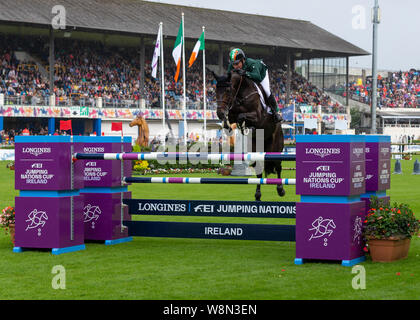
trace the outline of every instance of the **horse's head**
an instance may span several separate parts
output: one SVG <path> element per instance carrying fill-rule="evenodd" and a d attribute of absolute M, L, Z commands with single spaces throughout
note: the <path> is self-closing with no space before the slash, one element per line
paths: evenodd
<path fill-rule="evenodd" d="M 143 117 L 139 114 L 138 113 L 137 117 L 130 122 L 129 126 L 132 127 L 136 125 L 141 125 L 142 123 L 142 121 Z"/>
<path fill-rule="evenodd" d="M 233 93 L 233 94 L 237 95 L 238 90 L 242 89 L 241 88 L 241 83 L 245 77 L 240 73 L 244 71 L 239 69 L 233 69 L 231 73 L 231 86 Z"/>
<path fill-rule="evenodd" d="M 228 108 L 229 107 L 231 94 L 230 93 L 231 89 L 231 84 L 229 81 L 228 77 L 224 75 L 220 76 L 219 76 L 212 71 L 211 71 L 216 81 L 216 90 L 217 110 L 217 114 L 219 119 L 223 121 L 225 119 Z"/>

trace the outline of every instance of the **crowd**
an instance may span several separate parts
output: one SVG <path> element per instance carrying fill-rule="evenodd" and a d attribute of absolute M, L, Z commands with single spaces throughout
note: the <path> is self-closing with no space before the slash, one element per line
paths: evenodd
<path fill-rule="evenodd" d="M 382 108 L 416 108 L 420 107 L 420 70 L 410 69 L 412 70 L 391 73 L 385 78 L 378 76 L 378 106 Z M 350 83 L 349 92 L 352 98 L 364 103 L 370 104 L 372 87 L 372 78 L 367 78 L 365 85 L 356 82 Z"/>
<path fill-rule="evenodd" d="M 105 46 L 99 42 L 87 42 L 65 39 L 56 39 L 54 90 L 57 105 L 95 105 L 98 97 L 102 98 L 103 106 L 138 106 L 143 92 L 140 87 L 140 62 L 138 50 L 134 48 L 125 48 Z M 23 38 L 0 35 L 0 93 L 5 94 L 7 101 L 36 105 L 41 104 L 48 104 L 49 88 L 48 73 L 41 70 L 36 64 L 17 60 L 14 51 L 24 51 L 36 58 L 47 68 L 49 51 L 46 39 L 34 37 Z M 291 101 L 298 103 L 313 105 L 334 106 L 328 95 L 312 85 L 297 73 L 293 73 L 291 84 Z M 188 109 L 200 109 L 203 105 L 202 67 L 200 58 L 191 68 L 187 68 L 186 101 Z M 182 81 L 174 82 L 175 65 L 168 47 L 165 62 L 165 102 L 168 108 L 178 109 L 182 108 Z M 160 76 L 156 79 L 151 78 L 151 60 L 145 59 L 145 74 L 143 96 L 147 102 L 147 106 L 153 108 L 160 108 L 160 93 L 161 89 Z M 286 72 L 274 62 L 269 62 L 272 90 L 281 108 L 288 103 L 286 99 Z M 211 74 L 207 74 L 206 81 L 207 107 L 211 109 L 216 107 L 215 87 L 216 83 Z M 146 57 L 152 57 L 152 48 L 146 48 Z"/>
<path fill-rule="evenodd" d="M 140 62 L 138 50 L 134 48 L 125 48 L 105 46 L 99 42 L 87 42 L 65 39 L 56 39 L 54 90 L 57 105 L 95 105 L 98 97 L 102 97 L 103 107 L 139 106 L 139 101 L 142 97 L 142 91 L 140 87 Z M 46 38 L 30 37 L 23 38 L 0 35 L 0 92 L 6 96 L 6 102 L 31 105 L 48 104 L 50 92 L 47 70 L 40 70 L 41 66 L 17 59 L 15 51 L 26 51 L 47 67 L 49 51 Z M 296 103 L 334 108 L 338 106 L 327 94 L 313 85 L 297 73 L 292 73 L 290 101 L 286 101 L 286 71 L 273 61 L 269 61 L 272 90 L 281 108 L 292 101 Z M 378 77 L 378 103 L 380 107 L 404 107 L 415 108 L 420 106 L 420 72 L 411 68 L 410 72 L 394 72 L 387 78 Z M 188 109 L 200 109 L 203 105 L 202 66 L 199 58 L 191 68 L 187 68 L 186 101 Z M 175 65 L 168 47 L 165 62 L 165 102 L 168 108 L 178 109 L 182 108 L 182 81 L 174 82 Z M 160 108 L 161 91 L 160 76 L 156 79 L 151 78 L 151 61 L 146 58 L 143 95 L 149 108 Z M 351 98 L 370 104 L 372 81 L 368 78 L 365 84 L 354 82 L 349 84 L 349 91 Z M 207 73 L 206 82 L 207 104 L 209 109 L 216 108 L 215 81 L 211 75 Z M 146 57 L 152 56 L 152 48 L 146 48 Z"/>

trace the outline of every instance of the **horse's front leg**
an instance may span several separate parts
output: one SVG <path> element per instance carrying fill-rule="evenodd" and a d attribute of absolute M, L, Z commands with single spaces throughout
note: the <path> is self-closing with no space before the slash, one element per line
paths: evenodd
<path fill-rule="evenodd" d="M 249 112 L 247 113 L 240 113 L 238 116 L 237 121 L 238 125 L 241 129 L 241 130 L 244 135 L 244 131 L 249 131 L 248 129 L 256 128 L 259 121 L 258 113 L 256 112 Z"/>
<path fill-rule="evenodd" d="M 285 196 L 285 191 L 283 185 L 277 185 L 277 192 L 280 197 L 281 197 Z M 276 165 L 277 177 L 279 179 L 281 179 L 281 172 L 282 170 L 281 161 L 278 162 L 280 163 Z"/>
<path fill-rule="evenodd" d="M 257 201 L 261 201 L 261 186 L 259 183 L 256 188 L 255 196 L 255 200 Z M 263 176 L 262 172 L 261 174 L 257 174 L 257 178 L 261 179 Z"/>

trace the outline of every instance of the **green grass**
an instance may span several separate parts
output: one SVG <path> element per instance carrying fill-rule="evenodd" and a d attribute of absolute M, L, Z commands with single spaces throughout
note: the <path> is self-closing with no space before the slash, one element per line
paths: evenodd
<path fill-rule="evenodd" d="M 88 243 L 85 251 L 53 256 L 50 252 L 30 251 L 20 254 L 13 253 L 9 236 L 0 232 L 0 299 L 163 299 L 173 300 L 184 299 L 247 299 L 251 300 L 270 299 L 358 299 L 420 299 L 420 238 L 413 238 L 408 258 L 394 263 L 374 263 L 369 260 L 362 264 L 366 270 L 366 290 L 353 290 L 352 285 L 352 269 L 344 267 L 337 263 L 309 263 L 299 266 L 294 265 L 295 243 L 285 242 L 154 238 L 134 238 L 133 242 L 108 247 L 102 244 Z M 253 200 L 254 186 L 194 185 L 144 185 L 138 184 L 129 187 L 135 198 L 225 200 Z M 414 161 L 402 161 L 403 175 L 392 175 L 391 189 L 387 192 L 394 201 L 409 203 L 420 218 L 420 176 L 411 175 Z M 14 171 L 5 168 L 6 162 L 0 162 L 0 208 L 14 204 L 14 197 L 18 195 L 14 188 Z M 280 219 L 220 218 L 206 217 L 143 217 L 149 220 L 270 223 L 293 223 Z M 54 290 L 51 284 L 54 276 L 51 272 L 55 265 L 64 265 L 66 272 L 66 290 Z M 273 186 L 262 186 L 263 200 L 267 201 L 279 199 Z M 299 201 L 299 197 L 295 195 L 294 186 L 289 186 L 284 201 Z M 294 177 L 295 171 L 286 171 L 284 177 Z"/>

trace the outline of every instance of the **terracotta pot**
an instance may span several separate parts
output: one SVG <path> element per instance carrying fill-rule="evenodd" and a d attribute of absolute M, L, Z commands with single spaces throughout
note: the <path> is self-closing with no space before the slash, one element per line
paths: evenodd
<path fill-rule="evenodd" d="M 231 173 L 232 169 L 228 168 L 220 168 L 219 170 L 219 174 L 223 175 L 224 176 L 229 176 Z"/>
<path fill-rule="evenodd" d="M 410 239 L 398 240 L 385 239 L 377 240 L 379 239 L 368 240 L 369 249 L 372 261 L 379 262 L 390 262 L 406 258 L 408 255 L 410 244 Z"/>
<path fill-rule="evenodd" d="M 13 244 L 15 243 L 15 226 L 14 224 L 10 224 L 9 227 L 9 231 L 11 239 Z"/>

